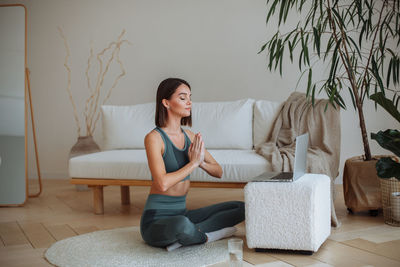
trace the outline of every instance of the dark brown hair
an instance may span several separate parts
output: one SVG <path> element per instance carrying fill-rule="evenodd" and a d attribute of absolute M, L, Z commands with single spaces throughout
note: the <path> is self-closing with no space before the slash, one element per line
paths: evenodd
<path fill-rule="evenodd" d="M 162 103 L 162 100 L 165 99 L 169 100 L 176 90 L 181 84 L 185 84 L 191 90 L 189 83 L 182 79 L 176 78 L 167 78 L 160 83 L 157 90 L 156 103 L 155 122 L 156 126 L 160 127 L 164 127 L 166 123 L 168 115 L 167 109 L 165 107 Z M 190 116 L 184 117 L 181 120 L 181 125 L 185 125 L 192 126 L 192 117 L 190 112 Z"/>

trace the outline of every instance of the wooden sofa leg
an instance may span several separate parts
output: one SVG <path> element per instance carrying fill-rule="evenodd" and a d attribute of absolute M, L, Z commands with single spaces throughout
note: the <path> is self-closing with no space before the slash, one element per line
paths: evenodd
<path fill-rule="evenodd" d="M 129 205 L 130 203 L 130 195 L 129 186 L 121 186 L 121 201 L 122 205 Z"/>
<path fill-rule="evenodd" d="M 97 214 L 104 214 L 104 207 L 103 190 L 103 186 L 99 185 L 95 186 L 93 186 L 94 200 L 94 213 Z"/>

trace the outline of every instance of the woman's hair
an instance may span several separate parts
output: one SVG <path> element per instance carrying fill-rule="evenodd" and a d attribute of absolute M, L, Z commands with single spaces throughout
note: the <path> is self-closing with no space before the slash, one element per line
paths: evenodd
<path fill-rule="evenodd" d="M 176 90 L 181 84 L 185 84 L 191 90 L 189 83 L 182 79 L 176 78 L 167 78 L 160 83 L 157 90 L 156 103 L 155 122 L 156 126 L 160 127 L 164 127 L 166 123 L 168 117 L 168 113 L 166 107 L 162 104 L 162 100 L 165 99 L 169 100 Z M 181 125 L 185 125 L 192 126 L 192 121 L 191 112 L 190 116 L 184 117 L 181 120 Z"/>

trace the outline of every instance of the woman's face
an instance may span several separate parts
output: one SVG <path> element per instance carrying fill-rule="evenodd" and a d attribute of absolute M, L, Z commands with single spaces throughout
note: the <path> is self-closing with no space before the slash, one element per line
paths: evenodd
<path fill-rule="evenodd" d="M 184 84 L 181 84 L 172 95 L 170 99 L 166 102 L 168 102 L 170 112 L 176 113 L 182 117 L 186 117 L 190 116 L 191 112 L 191 92 L 188 86 Z"/>

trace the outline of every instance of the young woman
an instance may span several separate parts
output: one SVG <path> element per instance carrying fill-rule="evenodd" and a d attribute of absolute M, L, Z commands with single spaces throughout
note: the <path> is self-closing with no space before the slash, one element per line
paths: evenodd
<path fill-rule="evenodd" d="M 237 229 L 233 226 L 245 220 L 244 202 L 240 201 L 230 201 L 216 204 L 193 210 L 186 210 L 186 196 L 190 186 L 190 174 L 199 167 L 215 178 L 221 178 L 223 172 L 221 167 L 206 149 L 200 133 L 194 134 L 191 130 L 182 130 L 181 125 L 192 125 L 191 116 L 191 87 L 186 81 L 176 78 L 168 78 L 160 83 L 157 91 L 155 123 L 157 127 L 147 134 L 144 140 L 147 158 L 153 181 L 141 218 L 140 227 L 142 238 L 147 244 L 157 247 L 165 247 L 169 252 L 177 247 L 210 242 L 232 236 Z"/>

